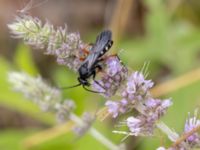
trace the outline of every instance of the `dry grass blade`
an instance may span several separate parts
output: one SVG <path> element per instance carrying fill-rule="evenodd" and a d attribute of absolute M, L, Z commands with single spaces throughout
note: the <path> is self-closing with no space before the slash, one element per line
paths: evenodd
<path fill-rule="evenodd" d="M 195 70 L 194 70 L 178 77 L 174 79 L 167 81 L 156 86 L 151 90 L 151 92 L 155 97 L 159 97 L 167 94 L 171 92 L 173 92 L 179 89 L 187 86 L 191 84 L 196 82 L 196 81 L 200 80 L 200 68 Z"/>
<path fill-rule="evenodd" d="M 116 3 L 115 9 L 110 23 L 110 29 L 112 29 L 113 33 L 113 40 L 116 41 L 117 41 L 120 36 L 123 32 L 129 20 L 128 21 L 129 17 L 133 4 L 134 0 L 118 0 Z"/>
<path fill-rule="evenodd" d="M 108 111 L 108 108 L 106 107 L 104 107 L 98 111 L 96 115 L 97 115 L 97 119 L 101 121 L 105 120 L 105 119 L 111 115 Z"/>
<path fill-rule="evenodd" d="M 75 124 L 73 123 L 75 122 L 70 121 L 64 124 L 60 125 L 54 127 L 37 133 L 25 139 L 22 144 L 26 149 L 31 148 L 35 146 L 50 140 L 67 133 L 70 131 L 71 131 Z"/>

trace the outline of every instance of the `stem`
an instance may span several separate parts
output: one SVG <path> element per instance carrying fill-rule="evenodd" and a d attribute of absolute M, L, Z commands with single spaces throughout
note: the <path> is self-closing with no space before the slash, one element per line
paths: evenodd
<path fill-rule="evenodd" d="M 179 137 L 179 136 L 176 132 L 171 130 L 164 122 L 160 121 L 156 123 L 156 125 L 162 132 L 166 134 L 171 141 L 175 142 Z"/>
<path fill-rule="evenodd" d="M 90 128 L 89 132 L 95 139 L 99 141 L 111 150 L 119 150 L 119 147 L 113 143 L 107 138 L 100 133 L 99 131 L 92 127 L 93 128 Z"/>
<path fill-rule="evenodd" d="M 99 131 L 92 127 L 91 127 L 88 132 L 98 141 L 104 145 L 111 150 L 119 150 L 120 148 L 120 147 L 111 142 L 109 139 L 102 135 Z M 82 126 L 86 125 L 85 124 L 78 116 L 72 113 L 71 112 L 71 117 L 70 115 L 71 120 L 78 124 Z"/>
<path fill-rule="evenodd" d="M 193 134 L 200 130 L 200 125 L 197 126 L 190 131 L 186 133 L 184 133 L 181 137 L 177 139 L 175 143 L 172 143 L 174 144 L 170 147 L 175 147 L 179 145 L 179 144 L 185 140 Z"/>

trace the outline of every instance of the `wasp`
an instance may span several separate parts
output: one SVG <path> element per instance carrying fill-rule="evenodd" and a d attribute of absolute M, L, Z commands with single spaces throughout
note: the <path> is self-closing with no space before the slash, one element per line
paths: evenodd
<path fill-rule="evenodd" d="M 96 93 L 100 93 L 99 92 L 90 90 L 87 88 L 85 87 L 89 87 L 91 85 L 89 81 L 90 78 L 92 77 L 94 81 L 95 82 L 100 85 L 95 79 L 95 78 L 97 71 L 98 70 L 102 70 L 101 62 L 104 60 L 102 57 L 112 46 L 113 44 L 112 37 L 112 33 L 110 30 L 107 30 L 103 31 L 97 36 L 96 41 L 92 46 L 90 51 L 88 55 L 82 63 L 78 70 L 79 76 L 77 79 L 79 83 L 79 84 L 70 87 L 66 87 L 69 88 L 76 87 L 82 85 L 85 90 Z"/>

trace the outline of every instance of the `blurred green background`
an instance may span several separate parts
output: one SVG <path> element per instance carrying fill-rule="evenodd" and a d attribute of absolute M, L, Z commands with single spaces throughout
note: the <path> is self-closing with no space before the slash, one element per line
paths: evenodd
<path fill-rule="evenodd" d="M 192 75 L 185 77 L 188 73 L 192 72 L 199 69 L 200 59 L 200 1 L 198 0 L 139 0 L 58 0 L 33 0 L 33 7 L 30 11 L 31 16 L 36 16 L 43 20 L 47 19 L 56 26 L 67 23 L 69 31 L 79 31 L 83 40 L 89 43 L 94 42 L 97 34 L 104 28 L 112 28 L 114 39 L 114 47 L 110 53 L 116 53 L 123 49 L 120 53 L 120 57 L 125 64 L 134 70 L 140 70 L 146 61 L 150 62 L 148 70 L 149 74 L 148 78 L 153 80 L 158 86 L 164 82 L 169 82 L 178 77 L 184 77 L 181 82 L 187 82 L 188 84 L 171 91 L 160 94 L 163 97 L 171 97 L 174 104 L 162 120 L 170 127 L 181 133 L 188 112 L 193 112 L 195 108 L 199 108 L 200 98 L 200 82 L 198 79 L 199 73 L 193 73 Z M 24 145 L 23 141 L 34 134 L 52 127 L 56 124 L 54 115 L 41 112 L 38 107 L 26 99 L 20 94 L 13 91 L 11 86 L 7 81 L 7 75 L 9 71 L 23 71 L 35 76 L 39 74 L 53 85 L 67 86 L 76 83 L 77 75 L 63 66 L 56 64 L 55 58 L 47 55 L 43 55 L 41 51 L 32 48 L 26 45 L 20 40 L 13 39 L 8 31 L 7 24 L 12 22 L 18 10 L 22 9 L 29 1 L 21 0 L 0 0 L 0 150 L 23 150 L 27 149 L 38 150 L 86 150 L 90 149 L 103 150 L 107 148 L 87 134 L 80 138 L 76 139 L 72 132 L 65 133 L 50 140 L 28 148 Z M 63 92 L 64 97 L 73 99 L 77 105 L 76 113 L 79 115 L 84 111 L 95 112 L 104 106 L 105 99 L 93 93 L 89 93 L 80 87 L 72 89 Z M 162 144 L 168 145 L 171 143 L 159 131 L 158 136 L 152 137 L 130 137 L 125 140 L 128 150 L 154 150 Z M 97 120 L 94 125 L 99 131 L 114 142 L 119 144 L 123 136 L 114 134 L 111 131 L 115 129 L 116 120 L 107 119 L 103 123 Z M 178 83 L 174 82 L 171 86 L 176 87 Z M 196 80 L 190 83 L 193 78 L 197 78 Z"/>

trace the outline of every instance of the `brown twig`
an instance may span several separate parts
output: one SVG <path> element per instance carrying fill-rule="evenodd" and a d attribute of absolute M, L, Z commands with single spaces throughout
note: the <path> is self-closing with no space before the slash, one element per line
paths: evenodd
<path fill-rule="evenodd" d="M 75 122 L 70 121 L 68 122 L 54 127 L 40 132 L 33 135 L 27 138 L 22 142 L 24 143 L 22 143 L 25 148 L 30 148 L 40 144 L 57 137 L 58 136 L 65 134 L 71 131 L 75 124 L 73 123 Z"/>
<path fill-rule="evenodd" d="M 120 36 L 123 32 L 129 20 L 128 21 L 129 17 L 133 4 L 134 0 L 117 0 L 113 15 L 111 19 L 111 21 L 109 27 L 110 28 L 112 29 L 113 33 L 113 40 L 116 41 L 117 41 Z"/>
<path fill-rule="evenodd" d="M 179 89 L 187 86 L 200 80 L 200 68 L 197 69 L 192 71 L 191 71 L 174 79 L 167 81 L 156 86 L 151 90 L 151 92 L 155 97 L 159 97 L 167 94 L 171 92 L 175 91 Z"/>
<path fill-rule="evenodd" d="M 178 139 L 177 139 L 175 143 L 172 143 L 174 144 L 170 147 L 177 147 L 180 143 L 181 145 L 181 141 L 182 142 L 192 135 L 193 134 L 199 130 L 200 130 L 200 125 L 198 125 L 198 126 L 194 128 L 190 131 L 186 133 L 185 133 Z"/>

